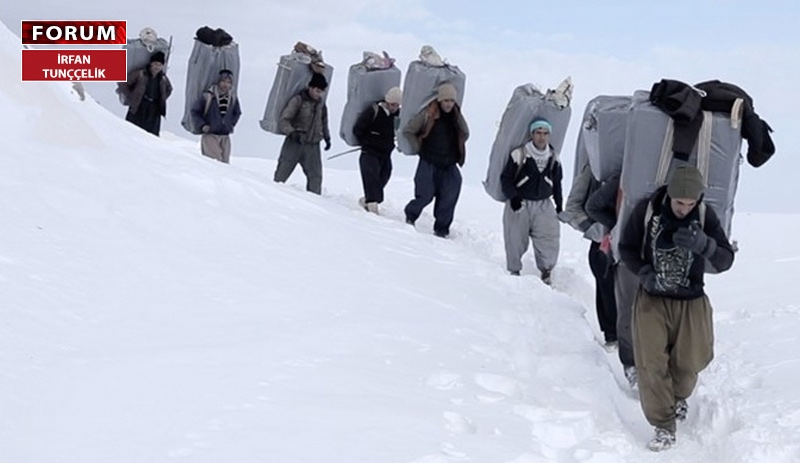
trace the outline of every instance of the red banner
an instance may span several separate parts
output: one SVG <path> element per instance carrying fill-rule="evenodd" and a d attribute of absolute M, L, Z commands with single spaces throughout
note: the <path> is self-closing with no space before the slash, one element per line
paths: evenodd
<path fill-rule="evenodd" d="M 33 21 L 22 20 L 21 32 L 22 44 L 45 45 L 104 45 L 125 44 L 127 40 L 126 35 L 126 20 L 99 21 Z"/>
<path fill-rule="evenodd" d="M 93 49 L 89 50 L 58 50 L 50 49 L 40 50 L 22 49 L 22 81 L 127 81 L 127 65 L 126 50 Z"/>

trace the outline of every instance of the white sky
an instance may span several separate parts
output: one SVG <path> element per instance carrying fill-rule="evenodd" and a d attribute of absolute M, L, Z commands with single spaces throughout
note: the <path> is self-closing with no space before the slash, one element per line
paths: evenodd
<path fill-rule="evenodd" d="M 597 95 L 629 95 L 666 77 L 694 83 L 716 78 L 743 87 L 754 99 L 756 112 L 773 127 L 777 154 L 763 168 L 743 167 L 736 208 L 743 211 L 800 212 L 800 204 L 785 191 L 800 166 L 800 120 L 792 90 L 800 80 L 800 35 L 794 32 L 800 20 L 800 6 L 792 0 L 771 0 L 756 4 L 739 0 L 710 0 L 669 2 L 608 1 L 541 4 L 519 1 L 491 2 L 355 0 L 341 3 L 306 0 L 287 2 L 232 1 L 223 3 L 176 0 L 169 2 L 146 0 L 112 5 L 100 0 L 57 2 L 46 0 L 0 3 L 0 19 L 16 34 L 22 19 L 127 19 L 130 38 L 144 26 L 154 27 L 162 37 L 174 36 L 174 52 L 168 72 L 177 90 L 169 102 L 166 127 L 182 137 L 194 137 L 179 126 L 183 114 L 186 67 L 195 31 L 202 25 L 226 28 L 240 45 L 242 67 L 239 92 L 244 113 L 233 141 L 235 155 L 276 159 L 282 139 L 259 128 L 279 57 L 289 52 L 296 41 L 302 40 L 322 50 L 335 72 L 328 95 L 332 133 L 336 133 L 346 97 L 347 68 L 361 59 L 362 51 L 389 51 L 404 74 L 409 63 L 417 58 L 422 45 L 431 44 L 453 64 L 460 66 L 468 78 L 463 110 L 472 130 L 465 173 L 465 183 L 477 185 L 485 178 L 488 156 L 504 107 L 516 85 L 532 82 L 543 89 L 555 87 L 565 76 L 571 76 L 575 85 L 572 120 L 562 156 L 570 173 L 579 121 L 587 102 Z M 110 83 L 88 85 L 98 101 L 116 114 L 125 115 Z M 355 156 L 330 161 L 329 167 L 356 170 Z M 412 176 L 416 160 L 398 157 L 397 171 Z M 336 136 L 332 154 L 349 148 Z"/>
<path fill-rule="evenodd" d="M 301 461 L 442 463 L 457 462 L 794 462 L 800 460 L 797 333 L 800 328 L 800 243 L 794 237 L 800 214 L 736 213 L 733 234 L 741 249 L 731 272 L 706 278 L 715 312 L 716 356 L 691 399 L 689 420 L 678 430 L 679 447 L 659 456 L 643 448 L 651 433 L 635 399 L 625 388 L 617 357 L 599 348 L 585 241 L 568 227 L 562 230 L 562 250 L 552 289 L 539 283 L 530 254 L 521 278 L 508 277 L 504 269 L 499 205 L 475 182 L 464 187 L 450 241 L 432 237 L 430 209 L 414 229 L 402 223 L 402 209 L 413 192 L 411 177 L 397 173 L 390 184 L 382 216 L 367 215 L 355 205 L 361 193 L 357 172 L 327 163 L 322 198 L 304 193 L 299 173 L 285 186 L 270 182 L 275 160 L 236 155 L 256 148 L 237 137 L 230 167 L 199 156 L 197 143 L 179 131 L 152 138 L 89 99 L 81 103 L 65 84 L 19 82 L 19 39 L 0 28 L 0 123 L 4 128 L 4 149 L 0 155 L 0 234 L 0 457 L 11 462 L 294 462 Z"/>

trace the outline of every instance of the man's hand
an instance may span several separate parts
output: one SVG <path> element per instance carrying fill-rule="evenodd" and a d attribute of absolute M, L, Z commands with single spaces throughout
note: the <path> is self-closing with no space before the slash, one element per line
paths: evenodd
<path fill-rule="evenodd" d="M 653 293 L 657 288 L 657 276 L 652 266 L 650 265 L 646 265 L 639 271 L 638 275 L 639 281 L 642 287 L 649 293 Z"/>
<path fill-rule="evenodd" d="M 692 222 L 688 228 L 681 228 L 673 234 L 673 243 L 677 246 L 685 248 L 697 254 L 703 254 L 707 248 L 708 242 L 708 237 L 697 222 Z"/>

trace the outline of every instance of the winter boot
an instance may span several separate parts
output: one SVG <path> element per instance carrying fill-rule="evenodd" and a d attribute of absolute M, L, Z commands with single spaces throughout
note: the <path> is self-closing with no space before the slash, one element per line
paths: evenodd
<path fill-rule="evenodd" d="M 546 285 L 550 285 L 552 284 L 551 271 L 550 269 L 546 269 L 541 271 L 541 279 Z"/>
<path fill-rule="evenodd" d="M 365 208 L 368 212 L 372 212 L 373 213 L 378 214 L 378 203 L 376 202 L 367 202 L 365 206 Z"/>
<path fill-rule="evenodd" d="M 603 344 L 603 348 L 608 352 L 611 353 L 617 350 L 618 346 L 618 341 L 616 340 L 609 340 L 611 341 L 607 341 Z"/>
<path fill-rule="evenodd" d="M 688 402 L 684 399 L 677 399 L 674 408 L 674 412 L 676 421 L 681 422 L 685 421 L 688 415 Z"/>
<path fill-rule="evenodd" d="M 656 427 L 654 436 L 648 444 L 648 449 L 656 452 L 666 450 L 674 446 L 676 442 L 675 433 L 664 428 Z"/>
<path fill-rule="evenodd" d="M 626 378 L 631 389 L 635 389 L 638 384 L 638 374 L 635 366 L 624 366 L 624 374 Z"/>

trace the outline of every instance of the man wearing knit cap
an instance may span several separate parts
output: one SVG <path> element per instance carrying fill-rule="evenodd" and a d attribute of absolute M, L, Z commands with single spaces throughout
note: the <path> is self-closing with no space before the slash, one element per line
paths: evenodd
<path fill-rule="evenodd" d="M 684 421 L 688 412 L 687 400 L 694 390 L 699 374 L 713 359 L 713 331 L 712 308 L 704 289 L 703 275 L 709 263 L 718 272 L 727 271 L 733 263 L 734 251 L 714 211 L 703 204 L 704 181 L 700 172 L 694 167 L 683 165 L 675 169 L 667 186 L 657 189 L 653 195 L 637 204 L 628 219 L 620 237 L 619 250 L 622 263 L 640 278 L 633 311 L 633 336 L 635 361 L 639 378 L 640 402 L 646 418 L 655 428 L 655 435 L 647 446 L 654 451 L 667 449 L 675 444 L 676 421 Z"/>
<path fill-rule="evenodd" d="M 361 147 L 361 153 L 359 163 L 364 195 L 359 201 L 362 207 L 369 212 L 378 213 L 378 204 L 384 200 L 384 189 L 390 178 L 392 169 L 391 154 L 395 146 L 395 127 L 402 98 L 402 90 L 398 87 L 392 87 L 386 93 L 383 101 L 369 106 L 360 114 L 353 128 L 353 133 L 358 140 Z"/>
<path fill-rule="evenodd" d="M 414 197 L 405 208 L 406 222 L 413 225 L 421 214 L 424 208 L 434 200 L 434 234 L 445 239 L 449 234 L 462 184 L 462 178 L 458 167 L 463 166 L 465 159 L 465 143 L 469 135 L 469 131 L 458 104 L 456 87 L 449 83 L 443 83 L 437 89 L 436 99 L 414 116 L 402 130 L 410 142 L 413 153 L 419 153 L 419 160 L 414 179 L 415 185 Z"/>
<path fill-rule="evenodd" d="M 274 176 L 274 182 L 283 183 L 289 178 L 299 162 L 307 179 L 306 190 L 321 195 L 322 187 L 322 166 L 320 148 L 319 143 L 324 140 L 326 152 L 331 146 L 327 109 L 323 95 L 328 86 L 327 80 L 323 74 L 314 72 L 309 82 L 308 87 L 292 97 L 281 113 L 278 123 L 278 128 L 286 137 L 282 146 Z"/>
<path fill-rule="evenodd" d="M 202 132 L 201 139 L 201 154 L 224 163 L 229 163 L 231 150 L 230 136 L 241 115 L 239 100 L 233 88 L 233 72 L 227 69 L 223 69 L 219 73 L 218 82 L 203 92 L 191 108 L 191 115 L 194 127 L 200 127 Z"/>
<path fill-rule="evenodd" d="M 166 115 L 166 101 L 169 97 L 173 89 L 170 81 L 164 71 L 166 58 L 164 52 L 158 51 L 151 55 L 150 62 L 146 67 L 131 71 L 127 77 L 127 82 L 118 84 L 117 92 L 121 94 L 125 103 L 129 108 L 126 116 L 126 120 L 157 136 L 160 132 L 160 123 L 161 117 Z"/>
<path fill-rule="evenodd" d="M 522 267 L 522 256 L 528 251 L 529 241 L 533 244 L 535 262 L 544 283 L 551 284 L 551 272 L 557 263 L 560 246 L 560 225 L 557 214 L 562 212 L 563 197 L 562 190 L 563 169 L 555 151 L 549 143 L 549 137 L 552 130 L 551 124 L 546 119 L 536 119 L 529 124 L 530 141 L 512 150 L 501 175 L 501 187 L 507 199 L 503 215 L 504 240 L 508 272 L 514 275 L 519 275 Z"/>

